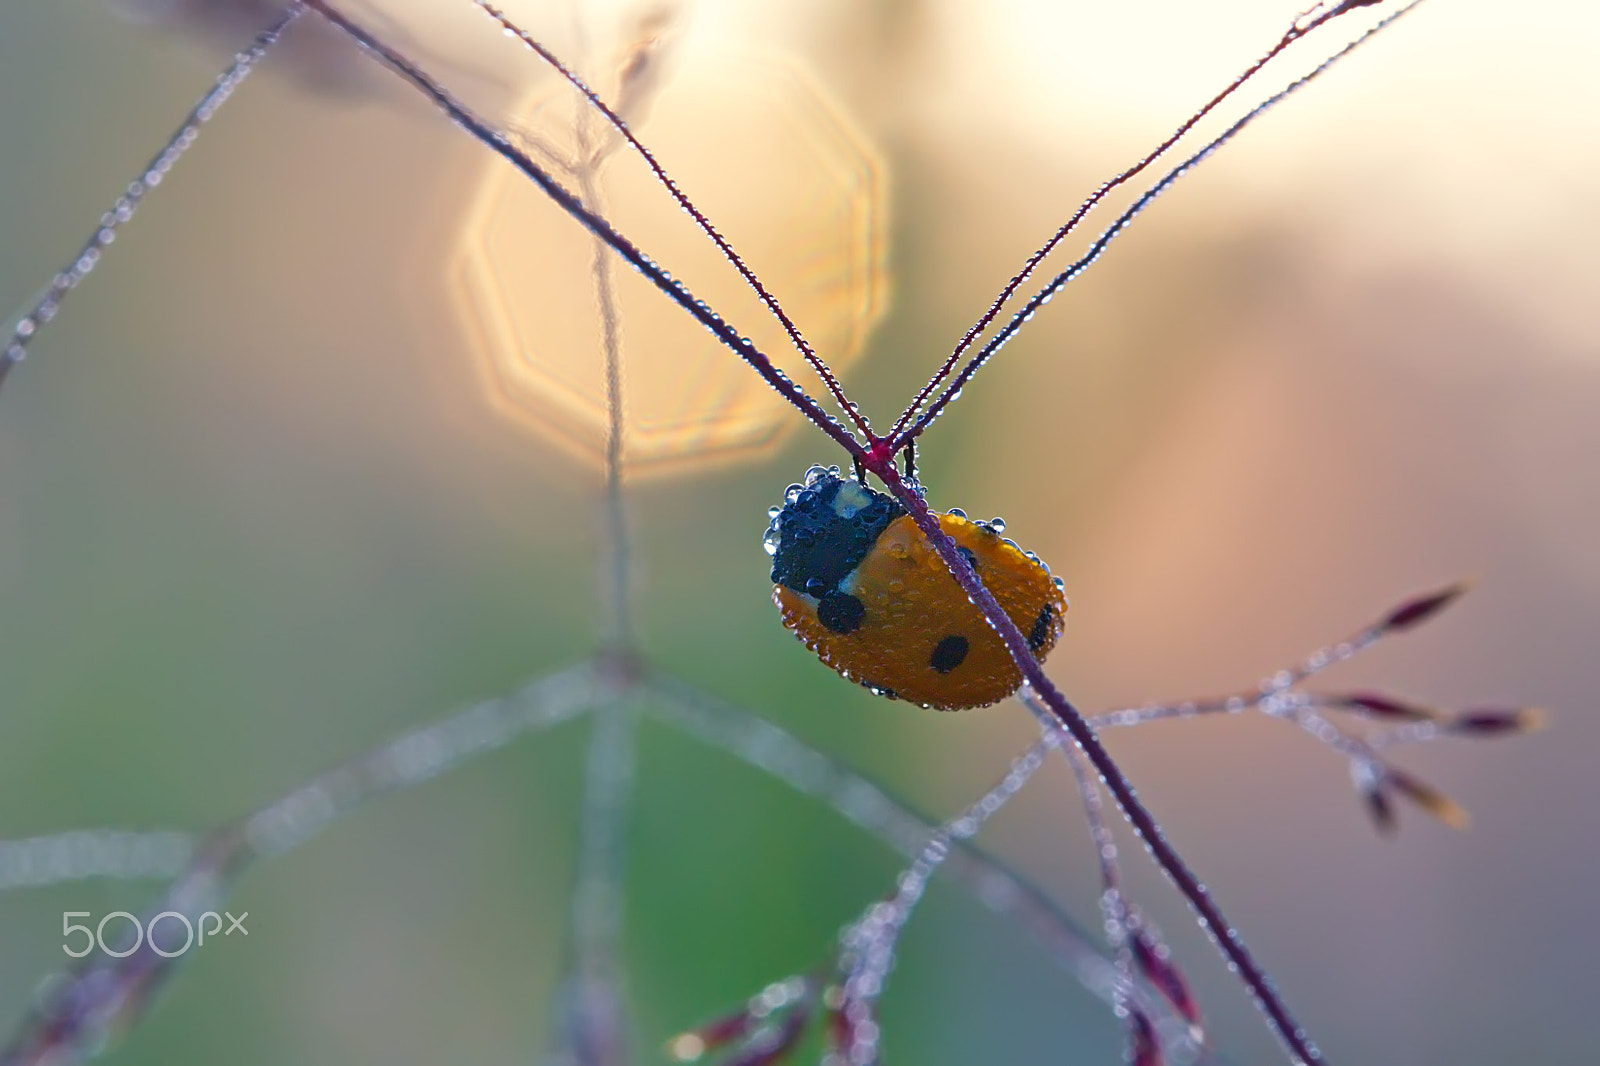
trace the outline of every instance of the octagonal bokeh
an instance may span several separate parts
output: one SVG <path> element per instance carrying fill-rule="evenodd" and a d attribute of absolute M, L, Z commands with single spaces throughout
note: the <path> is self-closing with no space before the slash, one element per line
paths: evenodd
<path fill-rule="evenodd" d="M 884 168 L 875 150 L 803 70 L 782 58 L 685 41 L 675 63 L 661 72 L 647 109 L 629 116 L 641 139 L 774 293 L 815 349 L 837 371 L 859 357 L 887 299 Z M 454 290 L 461 323 L 497 408 L 578 457 L 597 463 L 604 455 L 608 429 L 605 356 L 595 269 L 598 243 L 511 166 L 487 159 L 461 232 Z M 659 473 L 760 452 L 796 421 L 782 400 L 729 350 L 607 250 L 620 330 L 624 462 L 629 471 Z M 791 376 L 817 391 L 817 379 L 743 280 L 641 162 L 581 108 L 570 89 L 545 84 L 519 107 L 514 136 L 575 190 L 587 186 L 598 208 L 614 225 L 751 339 Z M 575 162 L 609 143 L 588 172 Z"/>

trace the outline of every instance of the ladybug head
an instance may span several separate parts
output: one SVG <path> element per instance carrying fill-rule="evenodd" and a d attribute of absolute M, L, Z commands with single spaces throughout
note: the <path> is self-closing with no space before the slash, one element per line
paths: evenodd
<path fill-rule="evenodd" d="M 791 486 L 785 504 L 773 518 L 766 543 L 774 558 L 771 581 L 817 599 L 835 590 L 866 556 L 885 528 L 905 511 L 893 498 L 828 470 L 813 467 L 804 486 Z"/>

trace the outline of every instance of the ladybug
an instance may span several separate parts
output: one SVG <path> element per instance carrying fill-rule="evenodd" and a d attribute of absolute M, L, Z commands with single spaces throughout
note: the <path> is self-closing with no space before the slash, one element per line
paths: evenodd
<path fill-rule="evenodd" d="M 1023 677 L 999 636 L 993 631 L 914 520 L 894 498 L 839 475 L 838 468 L 814 466 L 802 485 L 790 485 L 783 506 L 773 508 L 764 546 L 772 557 L 773 598 L 785 625 L 832 669 L 878 693 L 944 711 L 990 705 L 1015 692 Z M 1059 577 L 1054 579 L 1042 561 L 1001 536 L 1003 523 L 974 522 L 958 509 L 936 517 L 1041 660 L 1054 647 L 1063 631 L 1067 603 Z"/>

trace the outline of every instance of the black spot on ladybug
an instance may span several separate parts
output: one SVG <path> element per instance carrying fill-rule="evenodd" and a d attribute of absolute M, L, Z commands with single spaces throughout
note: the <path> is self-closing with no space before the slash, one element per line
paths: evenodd
<path fill-rule="evenodd" d="M 822 624 L 835 633 L 847 634 L 859 628 L 865 612 L 864 606 L 858 598 L 845 593 L 834 591 L 820 598 L 817 605 L 817 615 Z M 965 656 L 964 646 L 961 654 Z"/>
<path fill-rule="evenodd" d="M 957 550 L 976 573 L 979 569 L 979 564 L 976 554 L 966 547 L 958 545 Z"/>
<path fill-rule="evenodd" d="M 930 666 L 939 673 L 947 674 L 962 664 L 968 654 L 969 643 L 966 637 L 958 635 L 951 635 L 942 639 L 935 648 L 930 659 Z"/>
<path fill-rule="evenodd" d="M 886 527 L 905 511 L 892 497 L 834 475 L 822 475 L 784 506 L 774 523 L 779 535 L 770 580 L 794 590 L 823 599 L 864 560 Z"/>
<path fill-rule="evenodd" d="M 1027 642 L 1030 649 L 1036 653 L 1043 647 L 1050 637 L 1054 615 L 1053 605 L 1047 602 L 1042 608 L 1027 637 Z"/>

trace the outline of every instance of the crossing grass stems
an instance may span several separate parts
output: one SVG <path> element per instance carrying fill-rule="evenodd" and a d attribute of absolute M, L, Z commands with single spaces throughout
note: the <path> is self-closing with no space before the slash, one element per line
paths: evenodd
<path fill-rule="evenodd" d="M 471 0 L 490 21 L 569 82 L 590 108 L 576 128 L 578 153 L 559 173 L 539 164 L 518 140 L 472 110 L 420 64 L 325 0 L 290 3 L 227 68 L 31 308 L 19 317 L 0 359 L 0 383 L 229 96 L 298 19 L 318 17 L 353 39 L 485 147 L 525 175 L 589 232 L 609 414 L 604 484 L 606 626 L 600 648 L 587 660 L 362 753 L 206 836 L 92 831 L 0 843 L 0 888 L 101 876 L 172 878 L 150 915 L 169 909 L 194 916 L 216 905 L 251 864 L 294 849 L 370 800 L 417 785 L 534 732 L 586 715 L 593 717 L 564 981 L 557 999 L 551 1058 L 575 1066 L 610 1066 L 635 1060 L 622 964 L 624 837 L 641 716 L 660 721 L 771 774 L 867 830 L 910 861 L 888 897 L 866 908 L 817 967 L 771 984 L 726 1016 L 687 1030 L 667 1044 L 680 1061 L 715 1056 L 726 1066 L 761 1066 L 791 1058 L 814 1023 L 822 1025 L 827 1066 L 868 1066 L 882 1054 L 877 1005 L 895 961 L 898 939 L 934 874 L 943 870 L 992 909 L 1022 925 L 1126 1026 L 1125 1059 L 1137 1066 L 1204 1061 L 1214 1056 L 1194 994 L 1159 933 L 1124 891 L 1117 848 L 1105 817 L 1104 793 L 1191 907 L 1296 1063 L 1325 1061 L 1230 921 L 1172 844 L 1100 741 L 1100 731 L 1176 718 L 1256 712 L 1294 724 L 1347 759 L 1359 794 L 1381 831 L 1395 825 L 1394 800 L 1404 799 L 1455 825 L 1465 823 L 1462 808 L 1388 759 L 1389 748 L 1451 736 L 1495 736 L 1527 731 L 1540 719 L 1526 708 L 1479 708 L 1448 714 L 1373 692 L 1318 693 L 1305 685 L 1324 670 L 1432 617 L 1464 591 L 1460 585 L 1407 601 L 1350 637 L 1234 695 L 1084 714 L 1047 677 L 1018 630 L 938 523 L 911 465 L 915 442 L 991 359 L 1061 290 L 1088 269 L 1151 202 L 1254 122 L 1417 6 L 1418 0 L 1383 13 L 1319 64 L 1268 95 L 1159 175 L 1070 262 L 1000 322 L 1023 286 L 1115 189 L 1142 176 L 1293 44 L 1363 9 L 1385 7 L 1377 0 L 1322 3 L 1299 16 L 1278 41 L 1146 156 L 1099 187 L 1027 261 L 882 436 L 774 296 L 608 103 L 554 52 L 486 0 Z M 1008 648 L 1024 678 L 1021 700 L 1039 722 L 1040 738 L 992 788 L 947 823 L 918 814 L 866 778 L 749 711 L 722 702 L 657 668 L 637 647 L 627 598 L 630 537 L 624 503 L 624 371 L 613 272 L 619 259 L 640 273 L 763 378 L 840 449 L 861 477 L 876 477 L 910 514 Z M 623 146 L 637 154 L 774 315 L 843 418 L 841 422 L 735 328 L 611 224 L 602 212 L 596 178 L 605 154 Z M 971 842 L 980 829 L 1058 751 L 1072 768 L 1095 846 L 1108 955 L 1041 891 Z M 79 1059 L 102 1047 L 107 1033 L 136 1022 L 178 963 L 145 946 L 123 958 L 93 957 L 54 982 L 0 1056 L 6 1066 Z"/>

